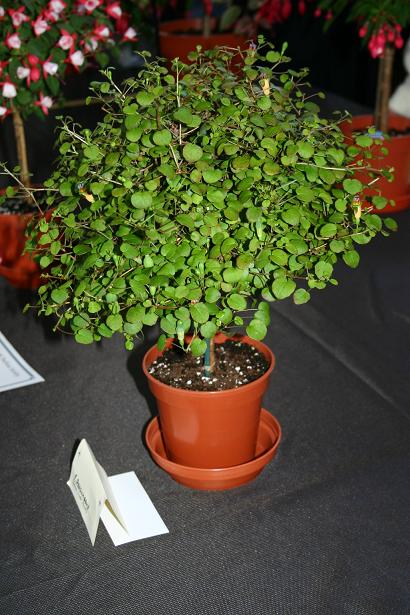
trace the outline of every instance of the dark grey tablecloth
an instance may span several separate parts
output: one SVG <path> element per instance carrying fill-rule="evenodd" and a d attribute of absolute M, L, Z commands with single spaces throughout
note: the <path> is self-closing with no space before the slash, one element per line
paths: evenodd
<path fill-rule="evenodd" d="M 277 457 L 252 484 L 227 492 L 196 492 L 178 485 L 153 463 L 144 445 L 142 432 L 153 411 L 138 364 L 152 338 L 129 355 L 118 338 L 87 348 L 51 333 L 49 323 L 19 312 L 26 298 L 0 281 L 0 329 L 25 359 L 46 378 L 44 383 L 0 394 L 1 494 L 0 530 L 1 534 L 0 613 L 6 615 L 220 615 L 406 615 L 410 614 L 409 484 L 410 212 L 396 216 L 401 231 L 389 239 L 380 238 L 362 251 L 362 263 L 358 271 L 340 267 L 340 286 L 317 292 L 310 304 L 298 307 L 283 301 L 272 306 L 272 324 L 267 341 L 278 358 L 264 406 L 281 421 L 284 437 Z M 102 525 L 93 549 L 66 483 L 72 451 L 77 439 L 85 437 L 109 475 L 135 470 L 171 533 L 115 548 Z"/>

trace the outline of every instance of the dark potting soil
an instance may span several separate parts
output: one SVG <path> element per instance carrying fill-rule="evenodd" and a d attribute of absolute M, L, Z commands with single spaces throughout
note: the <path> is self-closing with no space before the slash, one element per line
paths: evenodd
<path fill-rule="evenodd" d="M 23 197 L 18 197 L 5 200 L 3 204 L 0 204 L 0 214 L 24 214 L 33 213 L 38 211 L 37 207 L 34 204 Z"/>
<path fill-rule="evenodd" d="M 249 383 L 261 377 L 269 367 L 269 363 L 263 354 L 253 346 L 236 341 L 230 340 L 220 344 L 215 344 L 215 366 L 211 377 L 206 376 L 203 367 L 203 357 L 195 357 L 174 346 L 164 352 L 165 353 L 150 365 L 149 372 L 154 377 L 165 384 L 178 388 L 201 391 L 216 391 L 236 388 Z"/>

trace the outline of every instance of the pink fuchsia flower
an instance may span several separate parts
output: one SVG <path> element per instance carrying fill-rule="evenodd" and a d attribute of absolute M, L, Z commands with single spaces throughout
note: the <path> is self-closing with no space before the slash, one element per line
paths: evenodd
<path fill-rule="evenodd" d="M 122 15 L 122 10 L 119 2 L 113 2 L 109 4 L 108 4 L 106 8 L 106 12 L 108 16 L 114 19 L 119 19 Z"/>
<path fill-rule="evenodd" d="M 136 30 L 132 27 L 128 27 L 128 28 L 124 33 L 122 39 L 124 41 L 133 41 L 137 40 L 137 34 Z"/>
<path fill-rule="evenodd" d="M 3 120 L 7 115 L 11 113 L 11 109 L 7 108 L 8 107 L 2 106 L 0 104 L 0 119 L 2 119 Z"/>
<path fill-rule="evenodd" d="M 68 50 L 72 48 L 74 44 L 75 39 L 75 35 L 71 35 L 68 31 L 62 29 L 61 32 L 62 35 L 56 45 L 64 50 Z"/>
<path fill-rule="evenodd" d="M 50 0 L 49 5 L 48 5 L 50 10 L 57 14 L 59 14 L 63 12 L 66 7 L 66 3 L 62 0 Z"/>
<path fill-rule="evenodd" d="M 40 62 L 38 57 L 32 54 L 30 54 L 27 58 L 29 66 L 27 66 L 24 62 L 23 65 L 18 67 L 16 72 L 18 79 L 27 79 L 27 85 L 30 86 L 31 82 L 36 82 L 41 78 Z"/>
<path fill-rule="evenodd" d="M 83 42 L 84 47 L 86 51 L 90 53 L 94 53 L 97 50 L 98 46 L 98 41 L 95 37 L 91 36 L 84 41 Z"/>
<path fill-rule="evenodd" d="M 97 24 L 94 28 L 93 33 L 94 37 L 98 40 L 104 40 L 110 37 L 110 29 L 104 24 Z"/>
<path fill-rule="evenodd" d="M 81 50 L 77 50 L 77 51 L 70 53 L 67 61 L 68 61 L 77 69 L 84 64 L 85 59 L 83 54 Z"/>
<path fill-rule="evenodd" d="M 21 41 L 19 35 L 16 33 L 9 33 L 6 37 L 6 38 L 5 42 L 7 47 L 11 49 L 20 49 L 21 45 Z"/>
<path fill-rule="evenodd" d="M 6 13 L 4 7 L 0 6 L 0 20 L 4 19 Z"/>
<path fill-rule="evenodd" d="M 15 86 L 11 81 L 7 80 L 6 81 L 2 83 L 2 94 L 4 98 L 8 98 L 9 99 L 13 98 L 17 95 L 17 91 Z"/>
<path fill-rule="evenodd" d="M 43 35 L 42 34 L 50 29 L 50 25 L 46 19 L 40 15 L 37 19 L 32 22 L 32 26 L 35 34 L 37 36 Z"/>
<path fill-rule="evenodd" d="M 29 68 L 25 66 L 19 66 L 16 72 L 18 79 L 25 79 L 29 77 L 30 75 L 30 68 Z"/>
<path fill-rule="evenodd" d="M 102 4 L 102 0 L 79 0 L 78 3 L 78 12 L 81 13 L 88 12 L 86 13 L 90 14 L 97 8 Z"/>
<path fill-rule="evenodd" d="M 53 105 L 53 101 L 51 97 L 49 96 L 44 96 L 42 92 L 40 92 L 39 96 L 39 100 L 34 103 L 37 106 L 39 106 L 45 115 L 48 115 L 49 110 L 52 106 Z"/>
<path fill-rule="evenodd" d="M 15 10 L 11 9 L 7 10 L 11 18 L 14 27 L 17 28 L 23 23 L 28 21 L 31 19 L 23 12 L 25 11 L 25 7 L 24 6 Z"/>
<path fill-rule="evenodd" d="M 53 62 L 48 59 L 43 64 L 43 71 L 45 78 L 48 74 L 49 75 L 53 76 L 57 74 L 59 66 L 57 63 Z"/>

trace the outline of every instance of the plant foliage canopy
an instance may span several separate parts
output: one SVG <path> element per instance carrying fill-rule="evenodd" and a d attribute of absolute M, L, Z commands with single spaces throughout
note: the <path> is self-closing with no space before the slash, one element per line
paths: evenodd
<path fill-rule="evenodd" d="M 396 224 L 373 213 L 359 200 L 364 186 L 355 176 L 355 170 L 369 167 L 372 138 L 361 136 L 356 144 L 347 146 L 336 122 L 321 118 L 303 84 L 307 73 L 284 70 L 286 45 L 280 52 L 261 42 L 244 51 L 221 48 L 192 54 L 193 63 L 187 66 L 175 59 L 170 73 L 162 62 L 147 62 L 140 74 L 117 88 L 108 69 L 105 82 L 93 84 L 95 95 L 105 99 L 105 117 L 92 132 L 65 120 L 59 135 L 60 160 L 56 171 L 46 184 L 51 217 L 41 219 L 32 234 L 31 249 L 36 251 L 46 282 L 39 288 L 39 313 L 58 316 L 58 327 L 69 328 L 78 342 L 87 344 L 120 331 L 130 349 L 145 325 L 160 324 L 160 346 L 166 337 L 175 336 L 182 342 L 187 331 L 195 335 L 190 348 L 196 355 L 205 352 L 206 340 L 219 331 L 244 326 L 250 338 L 264 339 L 269 321 L 269 302 L 291 297 L 297 305 L 309 301 L 311 291 L 335 284 L 334 267 L 339 257 L 353 269 L 359 262 L 358 246 L 368 243 L 379 231 L 385 233 Z M 375 206 L 383 207 L 386 201 L 373 189 Z"/>

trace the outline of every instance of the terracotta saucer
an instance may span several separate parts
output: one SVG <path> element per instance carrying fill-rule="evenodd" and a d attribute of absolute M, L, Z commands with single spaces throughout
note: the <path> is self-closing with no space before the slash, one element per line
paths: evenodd
<path fill-rule="evenodd" d="M 188 487 L 204 490 L 224 490 L 236 487 L 251 481 L 261 472 L 264 467 L 275 455 L 281 439 L 281 428 L 278 420 L 266 410 L 262 409 L 255 457 L 249 462 L 231 467 L 210 469 L 204 468 L 197 468 L 181 465 L 171 461 L 167 458 L 157 417 L 152 419 L 147 428 L 145 438 L 152 457 L 158 465 L 168 473 L 176 481 Z"/>

